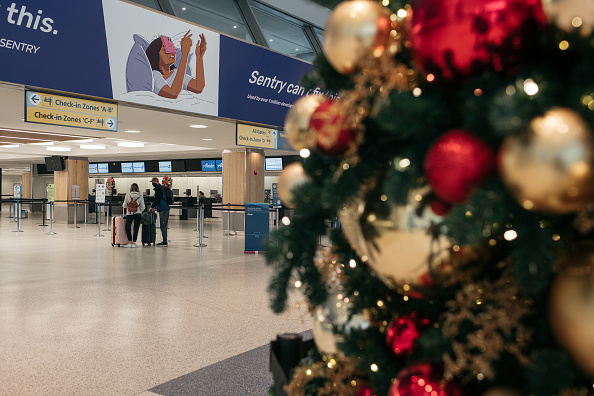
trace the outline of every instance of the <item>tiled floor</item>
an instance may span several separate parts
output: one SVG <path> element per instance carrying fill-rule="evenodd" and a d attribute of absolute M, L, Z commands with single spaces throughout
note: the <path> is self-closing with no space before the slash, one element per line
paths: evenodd
<path fill-rule="evenodd" d="M 270 272 L 261 255 L 243 255 L 243 236 L 228 237 L 222 236 L 220 220 L 206 219 L 207 248 L 196 248 L 195 221 L 170 220 L 169 248 L 142 247 L 137 249 L 111 248 L 107 237 L 96 238 L 97 225 L 89 224 L 77 229 L 63 223 L 55 223 L 56 235 L 44 235 L 49 227 L 39 227 L 39 217 L 22 220 L 23 233 L 14 233 L 15 224 L 10 220 L 6 206 L 0 214 L 0 386 L 0 395 L 144 395 L 150 389 L 184 375 L 267 344 L 277 333 L 306 331 L 312 324 L 304 311 L 276 317 L 269 309 L 266 289 Z"/>

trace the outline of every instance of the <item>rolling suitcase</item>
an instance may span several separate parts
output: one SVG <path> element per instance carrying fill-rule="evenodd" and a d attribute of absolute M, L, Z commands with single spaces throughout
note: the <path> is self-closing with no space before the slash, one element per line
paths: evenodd
<path fill-rule="evenodd" d="M 126 222 L 124 218 L 120 216 L 116 217 L 112 217 L 111 230 L 111 243 L 112 247 L 116 245 L 119 247 L 122 245 L 126 245 L 130 241 L 128 241 L 125 229 L 125 224 Z"/>
<path fill-rule="evenodd" d="M 154 246 L 156 237 L 156 214 L 153 212 L 146 212 L 142 214 L 141 224 L 142 223 L 141 237 L 141 241 L 144 246 L 146 244 Z"/>

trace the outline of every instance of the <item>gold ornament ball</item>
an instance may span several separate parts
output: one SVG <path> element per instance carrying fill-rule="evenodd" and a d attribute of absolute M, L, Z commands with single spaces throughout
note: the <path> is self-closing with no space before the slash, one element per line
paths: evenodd
<path fill-rule="evenodd" d="M 361 0 L 344 1 L 334 9 L 327 22 L 324 33 L 323 51 L 329 63 L 341 74 L 352 74 L 360 61 L 370 54 L 378 56 L 382 54 L 386 47 L 390 37 L 391 23 L 388 10 L 375 1 Z"/>
<path fill-rule="evenodd" d="M 511 388 L 505 388 L 502 387 L 498 388 L 494 388 L 481 395 L 484 396 L 521 396 L 523 395 L 519 392 Z"/>
<path fill-rule="evenodd" d="M 544 116 L 533 119 L 526 134 L 522 136 L 512 136 L 505 139 L 500 150 L 500 172 L 503 180 L 514 197 L 525 209 L 563 214 L 579 210 L 594 199 L 594 175 L 593 171 L 594 153 L 594 140 L 592 134 L 584 120 L 575 111 L 564 108 L 557 108 L 547 112 Z"/>
<path fill-rule="evenodd" d="M 305 172 L 301 163 L 296 162 L 288 165 L 282 172 L 279 178 L 278 192 L 282 202 L 288 207 L 294 207 L 293 192 L 294 189 L 310 181 L 310 177 Z"/>
<path fill-rule="evenodd" d="M 284 128 L 288 141 L 295 150 L 299 151 L 305 148 L 311 149 L 316 146 L 317 133 L 309 128 L 310 119 L 315 110 L 328 98 L 323 95 L 308 95 L 297 100 L 287 114 L 285 121 Z"/>
<path fill-rule="evenodd" d="M 585 37 L 592 33 L 594 26 L 594 2 L 591 0 L 542 0 L 543 8 L 549 20 L 561 29 L 567 32 L 571 32 L 575 28 L 580 28 L 580 34 Z"/>
<path fill-rule="evenodd" d="M 366 212 L 366 205 L 363 199 L 359 199 L 344 207 L 339 213 L 339 220 L 346 238 L 353 249 L 369 266 L 387 286 L 396 289 L 405 283 L 412 285 L 418 285 L 421 277 L 431 269 L 433 265 L 447 253 L 449 244 L 443 236 L 433 241 L 429 228 L 434 224 L 438 223 L 440 218 L 434 214 L 427 207 L 420 218 L 416 213 L 416 202 L 414 198 L 419 192 L 413 192 L 407 205 L 391 206 L 391 215 L 387 218 L 381 218 L 377 214 Z M 362 220 L 375 229 L 375 237 L 371 240 L 365 239 L 362 227 Z M 433 261 L 430 259 L 434 252 Z"/>
<path fill-rule="evenodd" d="M 552 286 L 549 302 L 549 322 L 559 344 L 565 348 L 578 366 L 589 376 L 594 376 L 594 273 L 593 269 L 594 263 L 594 241 L 579 242 L 567 249 L 559 256 L 557 264 L 558 272 Z"/>
<path fill-rule="evenodd" d="M 335 326 L 340 332 L 347 324 L 349 319 L 350 304 L 344 302 L 344 295 L 335 292 L 330 294 L 327 299 L 322 305 L 317 307 L 314 312 L 312 330 L 314 342 L 321 353 L 328 355 L 334 355 L 338 353 L 337 343 L 344 338 L 339 334 L 335 334 L 334 331 Z"/>

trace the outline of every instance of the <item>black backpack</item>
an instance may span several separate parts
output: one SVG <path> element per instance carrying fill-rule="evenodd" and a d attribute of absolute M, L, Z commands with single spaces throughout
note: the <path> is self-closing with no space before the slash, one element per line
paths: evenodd
<path fill-rule="evenodd" d="M 174 202 L 173 194 L 171 189 L 168 187 L 164 187 L 165 200 L 167 204 L 168 205 L 172 205 Z"/>

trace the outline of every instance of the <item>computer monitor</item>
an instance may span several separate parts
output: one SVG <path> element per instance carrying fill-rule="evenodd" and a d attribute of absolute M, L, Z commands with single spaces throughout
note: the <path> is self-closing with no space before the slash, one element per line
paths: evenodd
<path fill-rule="evenodd" d="M 89 163 L 89 174 L 97 174 L 98 172 L 98 164 L 93 164 Z"/>
<path fill-rule="evenodd" d="M 124 173 L 133 173 L 133 163 L 131 162 L 122 162 L 121 165 L 121 172 Z"/>
<path fill-rule="evenodd" d="M 133 165 L 133 172 L 136 173 L 144 173 L 145 171 L 145 163 L 143 162 L 134 162 Z"/>
<path fill-rule="evenodd" d="M 150 189 L 146 189 L 146 194 L 144 195 L 149 196 L 150 194 L 151 189 L 150 191 Z"/>
<path fill-rule="evenodd" d="M 170 161 L 159 161 L 159 172 L 172 172 L 172 162 Z"/>
<path fill-rule="evenodd" d="M 278 171 L 283 170 L 283 165 L 282 158 L 265 158 L 265 170 L 270 171 Z"/>
<path fill-rule="evenodd" d="M 190 189 L 186 189 L 186 194 L 188 197 L 191 196 L 192 190 Z"/>
<path fill-rule="evenodd" d="M 179 196 L 179 189 L 172 189 L 172 192 L 174 196 Z"/>
<path fill-rule="evenodd" d="M 108 163 L 99 163 L 98 166 L 98 173 L 100 174 L 104 174 L 109 173 L 109 167 Z"/>

